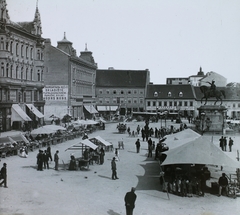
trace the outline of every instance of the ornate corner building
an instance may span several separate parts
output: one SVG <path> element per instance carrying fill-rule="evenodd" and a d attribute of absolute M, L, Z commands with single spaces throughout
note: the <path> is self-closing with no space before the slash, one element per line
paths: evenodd
<path fill-rule="evenodd" d="M 44 40 L 41 36 L 42 34 L 41 19 L 38 7 L 36 7 L 35 15 L 33 21 L 29 22 L 12 22 L 8 14 L 7 5 L 5 0 L 0 0 L 0 127 L 1 131 L 7 131 L 13 129 L 18 129 L 24 126 L 30 126 L 33 128 L 37 126 L 37 124 L 42 123 L 44 108 L 43 91 L 44 83 L 43 79 L 44 67 Z"/>

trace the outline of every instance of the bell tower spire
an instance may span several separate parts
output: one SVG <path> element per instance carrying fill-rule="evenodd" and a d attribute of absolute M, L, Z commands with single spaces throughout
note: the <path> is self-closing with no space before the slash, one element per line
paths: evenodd
<path fill-rule="evenodd" d="M 41 20 L 40 13 L 38 7 L 38 0 L 36 2 L 36 9 L 34 19 L 33 21 L 34 29 L 32 33 L 36 35 L 41 36 L 42 32 Z"/>

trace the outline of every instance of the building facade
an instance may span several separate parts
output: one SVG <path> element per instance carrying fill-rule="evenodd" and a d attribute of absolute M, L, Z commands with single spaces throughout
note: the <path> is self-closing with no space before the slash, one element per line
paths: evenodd
<path fill-rule="evenodd" d="M 49 117 L 54 114 L 57 117 L 61 118 L 67 114 L 75 118 L 92 118 L 97 112 L 95 108 L 95 82 L 97 65 L 94 60 L 92 53 L 85 48 L 85 51 L 81 52 L 79 58 L 76 54 L 76 51 L 73 47 L 71 42 L 66 39 L 66 35 L 65 32 L 63 40 L 59 41 L 57 47 L 52 46 L 50 38 L 45 40 L 45 49 L 44 51 L 46 59 L 45 61 L 46 71 L 44 78 L 45 79 L 44 98 L 46 102 L 45 107 L 45 120 L 49 120 Z"/>
<path fill-rule="evenodd" d="M 96 77 L 96 98 L 97 110 L 103 115 L 108 116 L 118 111 L 120 115 L 126 115 L 130 114 L 134 111 L 141 111 L 145 110 L 145 99 L 147 87 L 150 81 L 150 73 L 148 69 L 144 70 L 116 70 L 112 68 L 105 70 L 97 70 Z"/>
<path fill-rule="evenodd" d="M 161 114 L 165 114 L 167 118 L 176 118 L 176 116 L 186 117 L 189 116 L 195 117 L 197 109 L 196 110 L 197 103 L 195 99 L 195 97 L 194 90 L 192 86 L 188 84 L 182 85 L 176 84 L 178 85 L 158 85 L 150 84 L 147 88 L 147 93 L 145 101 L 146 105 L 146 112 L 157 113 L 161 115 Z"/>
<path fill-rule="evenodd" d="M 35 15 L 32 22 L 20 22 L 16 23 L 11 21 L 8 14 L 7 5 L 5 0 L 0 0 L 0 63 L 1 67 L 0 74 L 0 126 L 2 131 L 7 131 L 12 129 L 19 129 L 24 126 L 35 128 L 37 124 L 42 123 L 42 121 L 44 110 L 44 103 L 42 90 L 44 86 L 43 76 L 44 70 L 44 57 L 43 53 L 44 47 L 44 40 L 41 36 L 42 34 L 41 17 L 37 6 L 36 8 Z"/>

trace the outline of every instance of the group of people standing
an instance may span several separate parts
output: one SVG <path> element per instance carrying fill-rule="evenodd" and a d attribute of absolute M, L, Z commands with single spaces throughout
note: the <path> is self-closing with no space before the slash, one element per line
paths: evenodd
<path fill-rule="evenodd" d="M 219 144 L 220 148 L 224 151 L 227 151 L 227 144 L 229 148 L 229 152 L 233 151 L 232 150 L 233 142 L 234 142 L 232 138 L 230 136 L 228 141 L 227 138 L 227 137 L 220 136 L 222 137 L 219 139 Z"/>
<path fill-rule="evenodd" d="M 45 169 L 49 169 L 49 161 L 53 161 L 53 159 L 51 153 L 51 148 L 49 145 L 46 150 L 42 150 L 40 149 L 36 157 L 37 159 L 37 170 L 39 171 L 43 171 L 43 167 Z M 54 155 L 55 169 L 56 170 L 58 170 L 59 160 L 58 152 L 59 154 L 59 152 L 58 149 Z"/>

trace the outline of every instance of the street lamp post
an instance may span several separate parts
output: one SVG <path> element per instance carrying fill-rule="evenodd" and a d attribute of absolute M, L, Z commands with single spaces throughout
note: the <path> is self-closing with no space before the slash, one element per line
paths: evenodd
<path fill-rule="evenodd" d="M 158 92 L 155 91 L 154 94 L 155 99 L 156 97 L 156 104 L 155 102 L 156 108 L 156 118 L 158 118 L 158 108 L 157 104 Z"/>
<path fill-rule="evenodd" d="M 166 110 L 164 111 L 165 123 L 165 129 L 167 126 L 166 125 L 166 121 L 168 113 L 168 111 Z"/>

